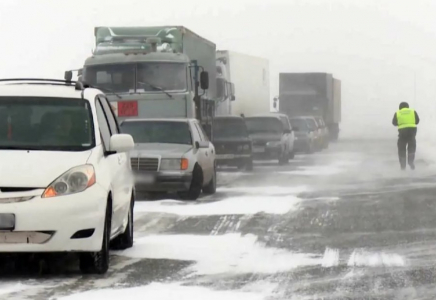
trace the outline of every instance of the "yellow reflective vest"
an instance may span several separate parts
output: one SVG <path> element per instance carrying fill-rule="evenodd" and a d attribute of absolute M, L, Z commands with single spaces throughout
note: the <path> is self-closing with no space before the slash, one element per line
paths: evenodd
<path fill-rule="evenodd" d="M 398 129 L 409 128 L 417 128 L 415 114 L 415 110 L 408 108 L 404 108 L 402 109 L 397 111 L 396 115 L 397 117 Z"/>

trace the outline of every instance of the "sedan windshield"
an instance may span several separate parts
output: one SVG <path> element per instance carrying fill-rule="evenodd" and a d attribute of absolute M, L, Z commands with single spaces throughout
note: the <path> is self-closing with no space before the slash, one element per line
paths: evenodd
<path fill-rule="evenodd" d="M 58 98 L 44 97 L 0 97 L 0 149 L 46 150 L 61 151 L 81 151 L 91 149 L 95 144 L 94 139 L 92 117 L 90 106 L 88 101 L 81 99 Z"/>
<path fill-rule="evenodd" d="M 290 122 L 293 128 L 297 131 L 308 131 L 308 127 L 307 122 L 303 119 L 290 119 Z"/>
<path fill-rule="evenodd" d="M 316 130 L 318 127 L 316 123 L 313 119 L 309 118 L 307 120 L 306 118 L 308 126 L 310 130 Z"/>
<path fill-rule="evenodd" d="M 246 118 L 246 123 L 248 130 L 251 134 L 256 133 L 272 133 L 279 134 L 283 132 L 283 126 L 281 122 L 277 118 L 259 117 L 255 117 L 253 118 Z"/>
<path fill-rule="evenodd" d="M 189 128 L 189 124 L 184 122 L 170 121 L 135 121 L 133 122 L 125 122 L 121 124 L 121 128 L 122 132 L 132 135 L 135 143 L 156 143 L 177 144 L 192 145 L 191 133 Z"/>
<path fill-rule="evenodd" d="M 247 137 L 248 135 L 247 129 L 245 124 L 243 120 L 239 119 L 217 119 L 213 121 L 213 131 L 214 137 L 218 138 L 237 137 Z"/>

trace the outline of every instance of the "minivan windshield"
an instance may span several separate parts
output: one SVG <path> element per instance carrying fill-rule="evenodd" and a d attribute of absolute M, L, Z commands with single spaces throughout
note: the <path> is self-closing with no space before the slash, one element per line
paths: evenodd
<path fill-rule="evenodd" d="M 248 133 L 247 128 L 243 119 L 223 118 L 219 119 L 215 119 L 213 122 L 213 138 L 224 138 L 247 137 Z"/>
<path fill-rule="evenodd" d="M 90 149 L 95 145 L 93 129 L 92 115 L 89 102 L 84 99 L 47 97 L 6 97 L 2 96 L 0 99 L 0 149 L 63 151 L 82 151 Z"/>
<path fill-rule="evenodd" d="M 250 118 L 246 118 L 246 125 L 250 134 L 257 133 L 268 133 L 281 134 L 283 131 L 283 125 L 279 119 L 272 117 L 252 117 Z"/>
<path fill-rule="evenodd" d="M 132 135 L 135 143 L 154 143 L 177 144 L 192 145 L 192 141 L 191 134 L 188 123 L 175 121 L 133 121 L 131 122 L 123 122 L 120 127 L 122 132 Z"/>

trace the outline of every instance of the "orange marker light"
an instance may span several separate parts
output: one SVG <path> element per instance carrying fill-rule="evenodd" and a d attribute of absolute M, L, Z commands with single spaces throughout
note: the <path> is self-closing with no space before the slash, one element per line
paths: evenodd
<path fill-rule="evenodd" d="M 182 158 L 181 161 L 181 170 L 186 170 L 188 169 L 189 163 L 188 159 L 184 158 Z"/>
<path fill-rule="evenodd" d="M 49 187 L 48 190 L 47 188 L 43 194 L 42 198 L 46 198 L 55 197 L 57 194 L 54 188 L 53 187 Z"/>
<path fill-rule="evenodd" d="M 92 176 L 90 177 L 88 182 L 87 187 L 89 187 L 95 184 L 96 182 L 96 178 L 95 173 L 92 173 L 92 174 L 88 174 L 88 178 L 89 176 L 90 175 Z"/>

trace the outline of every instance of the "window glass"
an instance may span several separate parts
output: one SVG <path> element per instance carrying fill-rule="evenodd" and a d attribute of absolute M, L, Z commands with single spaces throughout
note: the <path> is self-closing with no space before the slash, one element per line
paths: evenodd
<path fill-rule="evenodd" d="M 89 102 L 83 99 L 48 97 L 0 97 L 0 148 L 7 149 L 28 149 L 62 151 L 82 151 L 94 147 L 95 143 L 93 130 L 92 115 Z"/>
<path fill-rule="evenodd" d="M 108 149 L 110 143 L 110 139 L 111 135 L 109 126 L 103 109 L 101 105 L 100 101 L 96 101 L 96 109 L 98 122 L 101 136 L 103 141 L 102 141 L 105 148 Z"/>
<path fill-rule="evenodd" d="M 112 110 L 112 109 L 108 103 L 106 98 L 103 96 L 99 96 L 99 99 L 103 108 L 109 123 L 111 134 L 115 134 L 119 133 L 119 126 L 117 121 Z"/>
<path fill-rule="evenodd" d="M 121 131 L 131 135 L 136 143 L 152 143 L 177 144 L 192 145 L 191 133 L 189 129 L 189 124 L 185 122 L 161 121 L 136 121 L 132 122 L 123 122 L 121 126 Z"/>
<path fill-rule="evenodd" d="M 108 89 L 114 92 L 134 92 L 135 88 L 134 80 L 135 78 L 135 64 L 111 64 L 109 65 L 105 65 L 89 66 L 84 68 L 84 81 L 94 86 Z"/>

